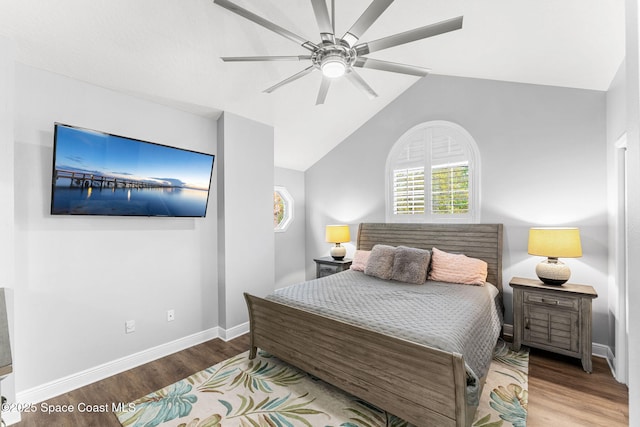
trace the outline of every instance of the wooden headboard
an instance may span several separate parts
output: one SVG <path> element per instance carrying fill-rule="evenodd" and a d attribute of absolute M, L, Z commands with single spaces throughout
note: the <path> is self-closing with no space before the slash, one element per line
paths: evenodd
<path fill-rule="evenodd" d="M 410 224 L 388 223 L 361 223 L 358 230 L 357 241 L 357 249 L 370 251 L 375 244 L 384 244 L 394 246 L 406 246 L 432 250 L 433 246 L 444 251 L 454 253 L 462 253 L 470 257 L 482 259 L 488 263 L 488 274 L 487 281 L 493 284 L 502 292 L 502 264 L 503 230 L 502 224 Z"/>

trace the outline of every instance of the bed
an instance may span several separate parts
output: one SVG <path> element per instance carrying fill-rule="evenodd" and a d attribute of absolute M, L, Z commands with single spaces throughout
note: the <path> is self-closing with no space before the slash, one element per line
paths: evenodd
<path fill-rule="evenodd" d="M 341 317 L 332 312 L 312 309 L 297 303 L 290 303 L 286 294 L 298 292 L 296 288 L 261 298 L 245 293 L 250 319 L 250 357 L 254 358 L 258 347 L 311 374 L 418 426 L 467 426 L 471 425 L 485 376 L 481 368 L 471 369 L 463 355 L 468 351 L 442 350 L 440 343 L 426 344 L 397 330 L 387 330 L 360 323 L 357 317 Z M 467 256 L 484 260 L 487 264 L 487 281 L 495 286 L 494 300 L 500 305 L 502 300 L 502 224 L 398 224 L 362 223 L 358 229 L 356 249 L 371 250 L 376 244 L 427 249 L 437 248 L 452 253 L 463 253 Z M 321 279 L 313 280 L 300 285 L 324 290 L 342 287 L 364 280 L 361 273 L 344 272 Z M 409 285 L 412 293 L 429 287 Z M 438 284 L 428 288 L 439 289 L 447 286 Z M 459 289 L 473 287 L 453 285 Z M 473 377 L 476 370 L 481 372 Z"/>

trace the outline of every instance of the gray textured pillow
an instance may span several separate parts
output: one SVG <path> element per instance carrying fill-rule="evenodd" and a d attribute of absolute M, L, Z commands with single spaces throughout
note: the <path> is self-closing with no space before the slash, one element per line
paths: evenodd
<path fill-rule="evenodd" d="M 391 280 L 393 280 L 415 284 L 425 284 L 427 277 L 427 271 L 431 257 L 431 253 L 427 250 L 402 246 L 395 247 L 395 255 L 392 270 Z"/>
<path fill-rule="evenodd" d="M 365 274 L 387 280 L 391 279 L 396 247 L 385 245 L 375 245 L 372 249 L 368 260 L 364 270 Z"/>

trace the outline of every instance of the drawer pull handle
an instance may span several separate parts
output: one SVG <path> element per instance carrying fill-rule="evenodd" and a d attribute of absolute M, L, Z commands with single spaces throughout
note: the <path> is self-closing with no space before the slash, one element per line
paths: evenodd
<path fill-rule="evenodd" d="M 558 305 L 559 303 L 559 301 L 557 300 L 551 300 L 543 298 L 542 297 L 542 302 L 547 304 Z"/>
<path fill-rule="evenodd" d="M 529 322 L 529 318 L 525 318 L 525 329 L 528 329 L 526 330 L 530 329 Z"/>

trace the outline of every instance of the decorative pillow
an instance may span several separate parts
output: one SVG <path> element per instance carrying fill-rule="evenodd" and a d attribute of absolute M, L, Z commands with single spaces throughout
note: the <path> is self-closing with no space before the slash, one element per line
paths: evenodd
<path fill-rule="evenodd" d="M 392 270 L 392 274 L 391 279 L 393 280 L 415 284 L 422 284 L 426 282 L 427 276 L 427 271 L 431 256 L 430 251 L 421 249 L 402 246 L 398 246 L 395 250 L 395 255 Z"/>
<path fill-rule="evenodd" d="M 375 245 L 372 249 L 364 270 L 365 274 L 387 280 L 391 279 L 393 265 L 395 253 L 395 247 L 386 245 Z"/>
<path fill-rule="evenodd" d="M 357 271 L 361 271 L 364 272 L 366 265 L 370 255 L 371 251 L 360 250 L 356 250 L 354 256 L 350 269 Z"/>
<path fill-rule="evenodd" d="M 482 286 L 485 284 L 487 275 L 487 263 L 482 260 L 468 257 L 462 254 L 453 254 L 442 251 L 434 247 L 432 251 L 432 263 L 429 275 L 429 280 Z"/>

